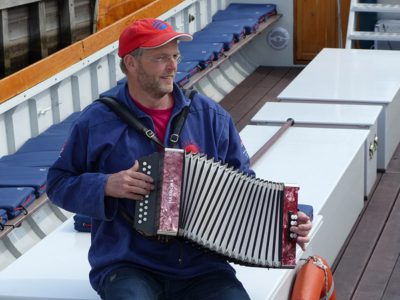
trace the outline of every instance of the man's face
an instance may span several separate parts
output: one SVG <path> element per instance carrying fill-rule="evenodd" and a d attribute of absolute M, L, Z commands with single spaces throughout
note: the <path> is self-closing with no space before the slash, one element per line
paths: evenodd
<path fill-rule="evenodd" d="M 141 56 L 137 57 L 138 64 L 137 71 L 137 77 L 139 85 L 145 92 L 156 98 L 160 98 L 173 91 L 173 83 L 177 69 L 177 60 L 179 57 L 179 51 L 177 41 L 173 40 L 167 44 L 158 48 L 144 50 Z"/>

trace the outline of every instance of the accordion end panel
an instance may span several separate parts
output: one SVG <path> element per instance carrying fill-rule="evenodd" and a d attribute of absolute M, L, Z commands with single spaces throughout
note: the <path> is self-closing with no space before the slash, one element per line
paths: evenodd
<path fill-rule="evenodd" d="M 297 215 L 298 197 L 298 193 L 299 187 L 294 185 L 285 185 L 284 190 L 284 210 L 283 223 L 282 248 L 282 267 L 293 268 L 296 264 L 296 237 L 290 232 L 290 228 L 293 223 L 293 225 L 297 224 Z"/>

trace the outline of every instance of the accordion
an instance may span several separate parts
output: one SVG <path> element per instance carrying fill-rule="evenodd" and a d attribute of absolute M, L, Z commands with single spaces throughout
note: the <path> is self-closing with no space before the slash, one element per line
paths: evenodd
<path fill-rule="evenodd" d="M 155 189 L 142 201 L 135 202 L 134 228 L 145 236 L 175 236 L 184 238 L 207 250 L 223 256 L 229 261 L 244 265 L 273 268 L 293 268 L 295 264 L 296 236 L 289 231 L 290 226 L 296 224 L 298 187 L 256 178 L 202 155 L 187 153 L 180 149 L 167 149 L 163 152 L 159 152 L 139 159 L 140 171 L 154 178 Z"/>

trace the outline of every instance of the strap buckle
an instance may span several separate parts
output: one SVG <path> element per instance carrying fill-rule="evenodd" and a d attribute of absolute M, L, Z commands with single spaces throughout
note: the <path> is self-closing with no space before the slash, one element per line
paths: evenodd
<path fill-rule="evenodd" d="M 155 134 L 151 129 L 147 129 L 145 132 L 146 136 L 151 139 L 155 136 Z"/>
<path fill-rule="evenodd" d="M 170 138 L 170 142 L 175 143 L 177 143 L 179 139 L 179 134 L 173 133 L 175 134 L 171 134 Z"/>

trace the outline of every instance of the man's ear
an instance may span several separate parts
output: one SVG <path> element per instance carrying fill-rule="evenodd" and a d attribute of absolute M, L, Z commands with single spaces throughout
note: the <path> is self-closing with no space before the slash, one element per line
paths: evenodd
<path fill-rule="evenodd" d="M 135 67 L 137 62 L 136 63 L 136 59 L 131 55 L 125 55 L 123 59 L 123 61 L 125 65 L 125 66 L 128 70 Z"/>

